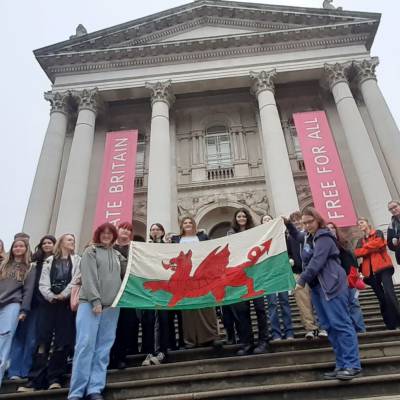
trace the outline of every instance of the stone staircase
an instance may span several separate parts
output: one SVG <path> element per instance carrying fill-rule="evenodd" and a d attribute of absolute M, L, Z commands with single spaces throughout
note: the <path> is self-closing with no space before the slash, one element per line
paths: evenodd
<path fill-rule="evenodd" d="M 169 362 L 160 366 L 140 367 L 143 355 L 129 356 L 129 367 L 123 371 L 113 370 L 109 371 L 105 396 L 106 400 L 149 400 L 230 399 L 306 400 L 333 399 L 359 399 L 381 398 L 386 395 L 391 400 L 400 399 L 400 330 L 392 331 L 385 330 L 376 299 L 371 290 L 366 290 L 360 296 L 364 317 L 367 327 L 367 333 L 359 335 L 360 349 L 362 360 L 363 376 L 350 382 L 326 381 L 322 379 L 323 372 L 333 369 L 333 355 L 327 339 L 304 340 L 304 331 L 300 323 L 299 312 L 291 297 L 293 323 L 295 328 L 295 339 L 271 343 L 273 353 L 240 357 L 235 356 L 238 345 L 225 346 L 219 353 L 211 348 L 201 348 L 189 350 L 179 350 L 170 353 Z M 16 393 L 16 388 L 24 382 L 5 381 L 0 393 L 0 400 L 7 399 L 65 400 L 67 396 L 67 389 L 29 393 Z M 256 332 L 256 320 L 253 312 L 253 324 Z M 397 290 L 400 299 L 400 285 Z M 225 337 L 222 329 L 221 336 Z"/>

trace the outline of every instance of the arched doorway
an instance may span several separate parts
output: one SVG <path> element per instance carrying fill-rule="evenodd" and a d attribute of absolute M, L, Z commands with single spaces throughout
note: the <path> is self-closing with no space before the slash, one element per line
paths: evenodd
<path fill-rule="evenodd" d="M 209 237 L 210 239 L 214 239 L 226 236 L 231 226 L 231 222 L 227 222 L 222 222 L 216 225 L 211 229 L 209 233 Z"/>
<path fill-rule="evenodd" d="M 223 206 L 221 207 L 217 207 L 211 210 L 202 217 L 198 222 L 198 229 L 204 229 L 209 235 L 210 239 L 213 239 L 224 236 L 229 229 L 233 215 L 237 208 L 230 206 Z"/>
<path fill-rule="evenodd" d="M 146 240 L 146 225 L 141 221 L 137 220 L 133 220 L 132 222 L 133 226 L 133 232 L 134 236 L 133 240 L 136 241 L 145 242 Z"/>

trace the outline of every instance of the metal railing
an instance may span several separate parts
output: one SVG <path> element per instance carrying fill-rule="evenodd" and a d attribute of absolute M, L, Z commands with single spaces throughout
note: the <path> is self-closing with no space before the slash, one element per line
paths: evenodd
<path fill-rule="evenodd" d="M 234 168 L 232 167 L 227 167 L 229 168 L 225 168 L 211 169 L 207 171 L 208 180 L 218 180 L 229 179 L 234 178 Z"/>
<path fill-rule="evenodd" d="M 135 177 L 135 188 L 142 188 L 144 185 L 144 177 L 142 176 L 140 177 Z"/>

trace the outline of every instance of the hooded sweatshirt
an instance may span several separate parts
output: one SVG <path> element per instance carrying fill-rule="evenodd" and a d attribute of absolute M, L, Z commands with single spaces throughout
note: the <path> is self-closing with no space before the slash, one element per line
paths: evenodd
<path fill-rule="evenodd" d="M 122 281 L 122 277 L 126 269 L 126 260 L 118 251 L 113 248 L 107 248 L 101 245 L 91 245 L 83 253 L 80 265 L 82 285 L 80 292 L 80 302 L 90 302 L 93 307 L 100 305 L 107 307 L 112 304 L 119 291 Z"/>

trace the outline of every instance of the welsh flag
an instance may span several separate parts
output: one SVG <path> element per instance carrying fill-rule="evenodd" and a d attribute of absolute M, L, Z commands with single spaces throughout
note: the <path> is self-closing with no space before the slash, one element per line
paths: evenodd
<path fill-rule="evenodd" d="M 282 219 L 279 218 L 268 223 L 227 237 L 197 243 L 175 244 L 164 244 L 131 242 L 128 266 L 121 288 L 114 302 L 113 307 L 130 307 L 142 309 L 197 309 L 235 303 L 269 294 L 294 289 L 295 282 L 287 254 L 285 238 L 285 229 Z"/>

